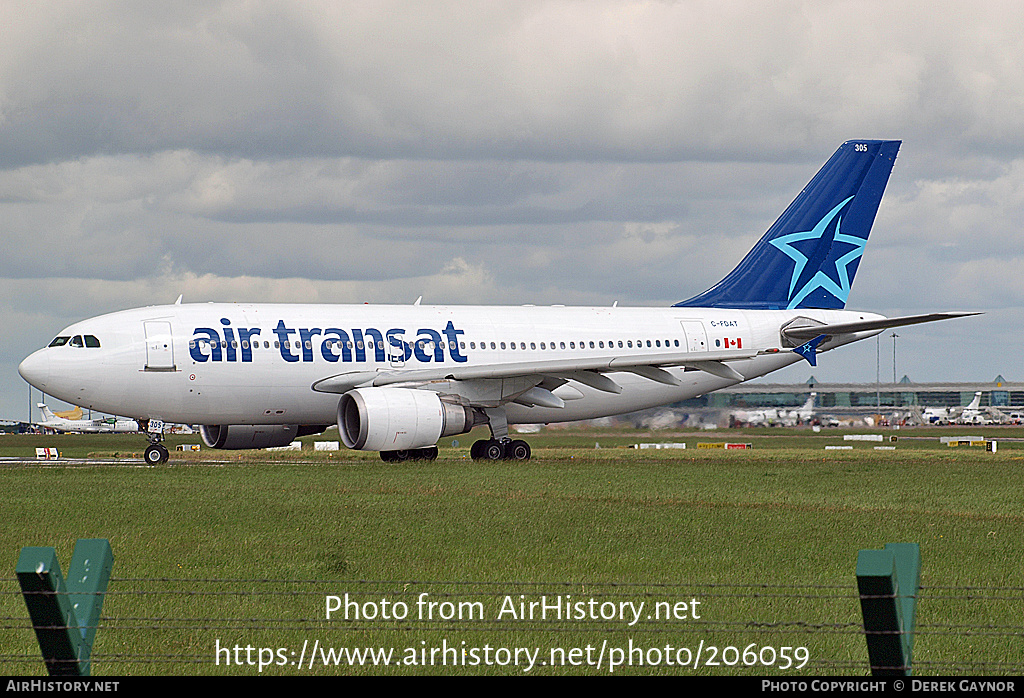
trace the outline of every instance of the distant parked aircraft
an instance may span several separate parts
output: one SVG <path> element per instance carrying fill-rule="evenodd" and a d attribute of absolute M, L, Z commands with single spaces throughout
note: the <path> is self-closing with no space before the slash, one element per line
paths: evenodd
<path fill-rule="evenodd" d="M 789 410 L 774 408 L 768 408 L 748 411 L 740 410 L 732 412 L 732 416 L 738 421 L 747 426 L 791 426 L 810 423 L 814 417 L 814 405 L 816 393 L 812 392 L 804 404 L 798 408 Z"/>
<path fill-rule="evenodd" d="M 35 425 L 60 432 L 77 432 L 88 433 L 111 432 L 136 432 L 140 431 L 138 423 L 134 420 L 126 419 L 119 419 L 115 417 L 96 419 L 85 419 L 73 420 L 59 417 L 53 413 L 45 403 L 38 403 L 37 406 L 41 413 L 42 421 Z"/>

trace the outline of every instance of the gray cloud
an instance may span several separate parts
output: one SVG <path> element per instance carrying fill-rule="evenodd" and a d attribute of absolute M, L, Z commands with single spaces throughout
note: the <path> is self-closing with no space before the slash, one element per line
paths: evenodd
<path fill-rule="evenodd" d="M 723 3 L 530 0 L 516 3 L 195 2 L 167 5 L 91 2 L 55 6 L 15 1 L 0 4 L 0 225 L 6 244 L 0 263 L 0 304 L 9 328 L 0 362 L 11 382 L 0 406 L 23 413 L 16 363 L 64 325 L 87 315 L 175 299 L 354 302 L 502 303 L 667 304 L 699 293 L 729 271 L 843 139 L 900 137 L 905 141 L 851 297 L 851 305 L 889 313 L 951 308 L 988 310 L 982 319 L 905 331 L 910 376 L 991 378 L 1019 349 L 1024 168 L 1022 6 L 1009 2 Z M 848 358 L 815 374 L 874 379 L 874 348 L 849 348 Z"/>

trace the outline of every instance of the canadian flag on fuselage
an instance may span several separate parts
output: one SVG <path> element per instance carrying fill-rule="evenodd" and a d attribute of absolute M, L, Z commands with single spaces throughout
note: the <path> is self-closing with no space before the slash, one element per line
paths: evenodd
<path fill-rule="evenodd" d="M 742 339 L 738 338 L 734 339 L 724 338 L 724 344 L 725 348 L 733 348 L 742 349 Z"/>

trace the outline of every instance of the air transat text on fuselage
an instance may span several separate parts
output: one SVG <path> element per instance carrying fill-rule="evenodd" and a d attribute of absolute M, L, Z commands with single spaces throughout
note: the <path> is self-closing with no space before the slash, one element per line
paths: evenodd
<path fill-rule="evenodd" d="M 312 362 L 321 358 L 328 362 L 366 362 L 369 350 L 373 361 L 380 362 L 415 359 L 421 362 L 445 362 L 447 356 L 452 362 L 463 363 L 469 359 L 460 352 L 458 337 L 465 331 L 457 329 L 451 321 L 440 331 L 429 328 L 418 328 L 414 342 L 405 342 L 406 329 L 392 328 L 384 331 L 374 328 L 359 328 L 343 329 L 335 327 L 290 328 L 282 318 L 266 336 L 260 328 L 232 327 L 229 318 L 221 318 L 222 330 L 209 327 L 195 327 L 189 346 L 190 356 L 197 362 L 215 361 L 252 362 L 253 351 L 262 339 L 266 348 L 270 348 L 269 335 L 276 335 L 273 345 L 280 353 L 282 359 L 288 362 Z"/>

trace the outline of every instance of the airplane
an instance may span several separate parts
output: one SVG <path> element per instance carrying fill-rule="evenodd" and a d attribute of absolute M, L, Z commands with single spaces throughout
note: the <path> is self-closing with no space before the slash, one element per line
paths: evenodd
<path fill-rule="evenodd" d="M 975 392 L 973 399 L 966 407 L 927 407 L 922 410 L 921 417 L 925 424 L 931 424 L 943 426 L 953 424 L 963 425 L 974 424 L 986 424 L 994 421 L 988 414 L 988 410 L 980 408 L 982 392 Z"/>
<path fill-rule="evenodd" d="M 925 407 L 921 413 L 921 420 L 926 424 L 931 424 L 943 426 L 948 425 L 952 417 L 951 415 L 953 408 L 941 407 Z"/>
<path fill-rule="evenodd" d="M 813 419 L 814 413 L 815 392 L 811 392 L 805 402 L 801 407 L 789 410 L 774 408 L 766 408 L 759 410 L 747 411 L 739 410 L 732 412 L 732 416 L 738 421 L 748 426 L 754 427 L 763 426 L 791 426 L 809 423 Z"/>
<path fill-rule="evenodd" d="M 817 396 L 817 392 L 811 392 L 805 402 L 801 407 L 791 410 L 783 410 L 781 416 L 785 425 L 802 424 L 809 424 L 814 417 L 815 409 L 814 404 Z"/>
<path fill-rule="evenodd" d="M 779 410 L 776 408 L 765 408 L 754 410 L 736 410 L 730 413 L 738 426 L 759 427 L 765 427 L 775 425 L 779 423 Z"/>
<path fill-rule="evenodd" d="M 994 420 L 988 415 L 988 410 L 980 407 L 982 392 L 976 392 L 972 400 L 967 406 L 963 407 L 959 414 L 954 420 L 957 425 L 981 425 L 993 423 Z"/>
<path fill-rule="evenodd" d="M 814 367 L 819 354 L 895 327 L 978 314 L 971 312 L 946 312 L 890 318 L 844 308 L 901 141 L 852 140 L 842 144 L 732 272 L 707 291 L 666 308 L 590 307 L 376 305 L 181 303 L 120 311 L 72 324 L 21 363 L 18 372 L 31 385 L 62 400 L 106 412 L 133 416 L 150 435 L 145 460 L 156 464 L 168 460 L 160 427 L 166 421 L 201 425 L 201 437 L 210 448 L 239 449 L 280 446 L 336 423 L 347 448 L 379 452 L 384 462 L 436 458 L 438 440 L 487 424 L 491 435 L 472 444 L 473 459 L 525 461 L 532 455 L 527 441 L 509 438 L 509 425 L 565 422 L 621 414 L 680 401 L 768 374 L 804 359 Z"/>
<path fill-rule="evenodd" d="M 120 433 L 140 431 L 138 423 L 134 420 L 124 420 L 113 417 L 96 419 L 67 419 L 54 414 L 45 403 L 38 403 L 37 407 L 40 411 L 42 419 L 36 426 L 60 432 L 76 432 L 87 433 L 116 432 Z"/>

